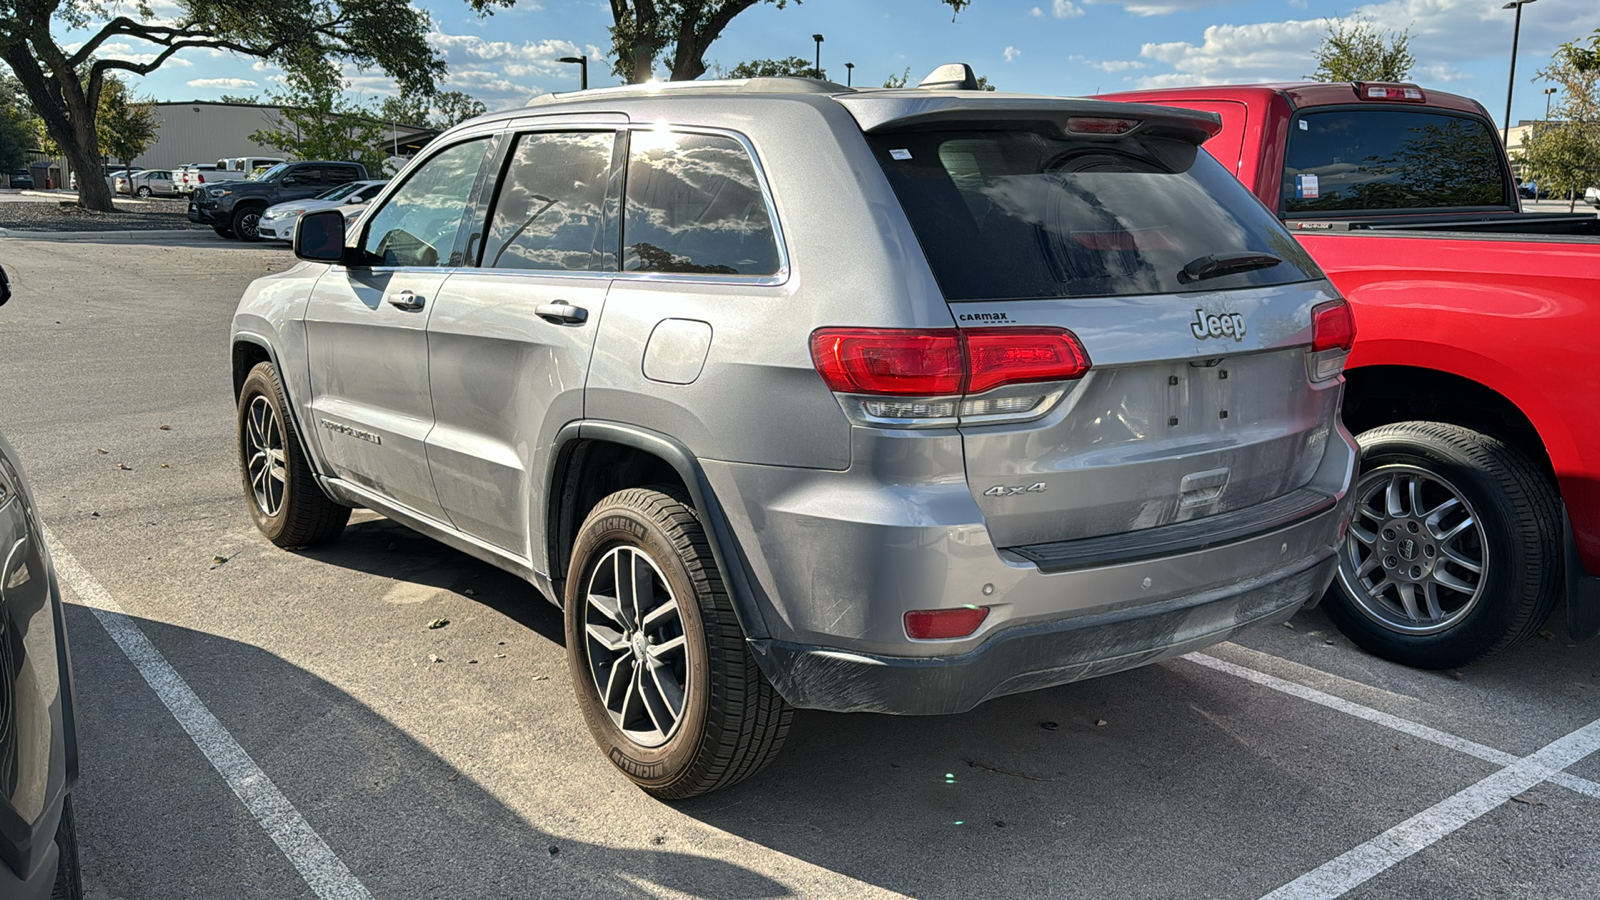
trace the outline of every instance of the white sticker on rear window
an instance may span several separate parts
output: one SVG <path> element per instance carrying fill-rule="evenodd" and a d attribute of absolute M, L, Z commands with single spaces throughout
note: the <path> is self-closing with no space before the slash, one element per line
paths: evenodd
<path fill-rule="evenodd" d="M 900 160 L 908 160 L 912 158 L 911 152 L 907 149 L 890 149 L 890 155 L 893 159 Z"/>
<path fill-rule="evenodd" d="M 1296 199 L 1319 199 L 1319 183 L 1318 176 L 1313 174 L 1296 175 Z"/>
<path fill-rule="evenodd" d="M 1303 131 L 1309 131 L 1309 126 L 1307 121 L 1303 119 L 1298 121 L 1299 129 Z"/>

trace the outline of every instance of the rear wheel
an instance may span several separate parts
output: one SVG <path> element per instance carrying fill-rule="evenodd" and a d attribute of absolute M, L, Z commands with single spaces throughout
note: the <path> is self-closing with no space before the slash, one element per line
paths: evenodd
<path fill-rule="evenodd" d="M 149 198 L 153 192 L 149 186 L 140 186 L 136 193 L 139 198 Z"/>
<path fill-rule="evenodd" d="M 271 363 L 258 363 L 246 378 L 239 398 L 237 423 L 242 482 L 254 524 L 276 545 L 286 548 L 309 546 L 331 540 L 343 532 L 352 509 L 334 502 L 318 486 L 302 452 L 278 374 Z"/>
<path fill-rule="evenodd" d="M 260 208 L 251 206 L 239 209 L 235 213 L 232 219 L 232 230 L 240 239 L 249 242 L 261 241 L 258 228 L 262 212 Z"/>
<path fill-rule="evenodd" d="M 663 489 L 626 489 L 604 499 L 589 514 L 577 536 L 566 585 L 565 612 L 567 654 L 578 703 L 592 734 L 615 767 L 647 792 L 662 799 L 683 799 L 733 784 L 761 770 L 777 756 L 790 726 L 792 711 L 757 669 L 717 570 L 699 516 L 687 501 Z"/>
<path fill-rule="evenodd" d="M 1329 593 L 1328 615 L 1351 640 L 1372 653 L 1403 664 L 1432 669 L 1457 667 L 1498 651 L 1532 634 L 1548 617 L 1561 586 L 1559 514 L 1556 496 L 1547 478 L 1519 451 L 1490 435 L 1443 423 L 1406 422 L 1376 428 L 1359 436 L 1362 457 L 1354 517 L 1341 548 L 1339 575 Z"/>

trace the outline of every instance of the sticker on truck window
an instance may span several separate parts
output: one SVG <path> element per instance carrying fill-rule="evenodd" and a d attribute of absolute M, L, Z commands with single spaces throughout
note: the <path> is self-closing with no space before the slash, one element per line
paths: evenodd
<path fill-rule="evenodd" d="M 893 159 L 900 160 L 910 160 L 912 157 L 911 151 L 907 149 L 890 149 L 890 155 Z"/>
<path fill-rule="evenodd" d="M 1306 175 L 1297 175 L 1295 179 L 1296 199 L 1317 199 L 1319 195 L 1319 184 L 1317 175 L 1308 174 Z"/>

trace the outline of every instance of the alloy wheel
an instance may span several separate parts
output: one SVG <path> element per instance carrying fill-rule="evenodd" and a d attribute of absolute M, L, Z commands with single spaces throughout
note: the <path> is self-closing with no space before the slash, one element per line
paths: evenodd
<path fill-rule="evenodd" d="M 235 230 L 239 235 L 247 240 L 255 240 L 259 238 L 259 224 L 261 216 L 258 212 L 251 211 L 246 213 L 238 219 Z"/>
<path fill-rule="evenodd" d="M 1341 550 L 1339 576 L 1347 595 L 1364 614 L 1389 630 L 1409 635 L 1430 635 L 1446 630 L 1464 619 L 1482 599 L 1490 557 L 1480 517 L 1459 490 L 1435 473 L 1409 465 L 1384 465 L 1364 474 L 1357 488 L 1356 509 Z"/>
<path fill-rule="evenodd" d="M 247 473 L 253 496 L 260 511 L 269 518 L 276 516 L 282 507 L 286 489 L 286 463 L 283 433 L 276 411 L 266 395 L 258 395 L 252 399 L 248 410 L 246 427 Z"/>
<path fill-rule="evenodd" d="M 582 617 L 589 669 L 601 703 L 614 723 L 630 741 L 646 748 L 663 745 L 677 732 L 686 708 L 688 648 L 677 598 L 662 572 L 642 549 L 629 545 L 618 545 L 603 556 L 591 574 Z"/>

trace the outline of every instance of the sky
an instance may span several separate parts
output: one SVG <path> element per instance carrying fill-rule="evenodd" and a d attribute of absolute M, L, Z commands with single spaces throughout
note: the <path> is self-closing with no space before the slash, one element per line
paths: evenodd
<path fill-rule="evenodd" d="M 942 63 L 966 61 L 1001 90 L 1058 95 L 1076 95 L 1192 84 L 1301 80 L 1316 68 L 1311 53 L 1325 34 L 1328 17 L 1365 17 L 1385 30 L 1409 29 L 1417 64 L 1412 79 L 1424 86 L 1475 97 L 1499 120 L 1504 112 L 1514 13 L 1497 0 L 975 0 L 956 20 L 939 0 L 805 0 L 785 7 L 761 3 L 737 17 L 706 56 L 707 64 L 729 68 L 745 59 L 816 55 L 812 34 L 823 34 L 822 64 L 830 78 L 843 83 L 851 61 L 855 84 L 874 86 L 909 69 L 913 83 Z M 495 109 L 520 106 L 539 93 L 577 89 L 577 66 L 555 62 L 561 56 L 589 54 L 591 87 L 621 83 L 610 71 L 607 0 L 528 0 L 480 19 L 461 0 L 418 0 L 433 18 L 431 41 L 450 66 L 443 88 L 466 91 Z M 1600 30 L 1600 0 L 1531 0 L 1523 10 L 1512 118 L 1542 118 L 1546 99 L 1535 74 L 1560 44 Z M 180 54 L 138 83 L 138 90 L 159 100 L 219 99 L 222 94 L 266 94 L 278 88 L 281 74 L 269 64 L 198 49 Z M 370 99 L 395 93 L 394 82 L 377 73 L 348 71 L 352 94 Z M 150 49 L 125 40 L 106 49 L 120 55 L 148 53 Z M 157 13 L 172 10 L 171 0 L 155 0 Z M 68 43 L 87 34 L 57 34 Z"/>

